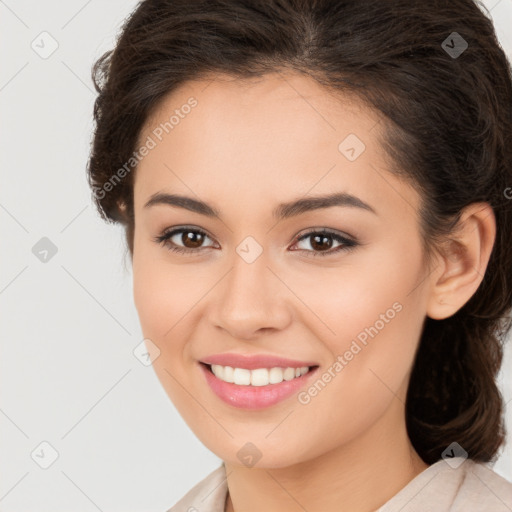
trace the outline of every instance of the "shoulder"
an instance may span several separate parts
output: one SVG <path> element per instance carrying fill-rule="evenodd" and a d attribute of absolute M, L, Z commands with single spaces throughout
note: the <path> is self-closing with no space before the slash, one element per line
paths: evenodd
<path fill-rule="evenodd" d="M 473 460 L 456 457 L 446 461 L 441 459 L 418 475 L 405 487 L 376 512 L 384 512 L 440 512 L 510 512 L 512 508 L 512 483 L 493 471 L 491 467 L 486 464 L 474 462 Z"/>
<path fill-rule="evenodd" d="M 224 463 L 208 475 L 191 489 L 172 507 L 166 512 L 224 512 L 225 501 L 227 494 L 227 483 Z"/>
<path fill-rule="evenodd" d="M 460 511 L 509 512 L 512 510 L 512 483 L 495 472 L 489 465 L 481 463 L 476 463 L 468 459 L 465 462 L 467 465 L 462 484 L 453 504 L 453 511 Z"/>

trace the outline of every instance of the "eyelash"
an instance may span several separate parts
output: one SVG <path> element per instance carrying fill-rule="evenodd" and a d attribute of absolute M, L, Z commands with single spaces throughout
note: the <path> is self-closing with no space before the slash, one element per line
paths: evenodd
<path fill-rule="evenodd" d="M 343 244 L 333 250 L 321 251 L 315 251 L 303 249 L 298 249 L 298 251 L 305 251 L 309 256 L 316 257 L 326 257 L 330 255 L 336 254 L 342 251 L 349 251 L 355 248 L 360 244 L 354 240 L 340 235 L 336 232 L 325 228 L 323 229 L 312 229 L 296 238 L 293 244 L 294 245 L 314 234 L 327 235 L 333 238 L 334 240 Z M 175 234 L 186 232 L 191 232 L 203 235 L 211 239 L 211 237 L 204 231 L 197 228 L 182 227 L 166 231 L 152 240 L 160 244 L 172 252 L 190 255 L 196 254 L 202 248 L 193 249 L 181 247 L 174 244 L 170 240 Z"/>

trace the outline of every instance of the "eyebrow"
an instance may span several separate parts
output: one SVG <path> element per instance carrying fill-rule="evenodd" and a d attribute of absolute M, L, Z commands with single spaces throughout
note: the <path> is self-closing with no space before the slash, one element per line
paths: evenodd
<path fill-rule="evenodd" d="M 357 208 L 368 211 L 376 215 L 378 215 L 374 208 L 357 197 L 347 193 L 342 192 L 325 195 L 298 199 L 288 202 L 279 204 L 272 212 L 274 219 L 281 220 L 296 216 L 315 210 L 328 208 L 337 206 Z M 149 200 L 145 203 L 144 208 L 148 208 L 157 205 L 168 205 L 183 208 L 199 214 L 220 219 L 220 211 L 205 202 L 181 195 L 158 192 L 151 196 Z"/>

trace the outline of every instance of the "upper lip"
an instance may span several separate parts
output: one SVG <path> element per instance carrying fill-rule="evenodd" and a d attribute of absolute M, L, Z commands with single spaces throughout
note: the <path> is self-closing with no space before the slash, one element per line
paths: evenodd
<path fill-rule="evenodd" d="M 227 366 L 252 370 L 252 369 L 280 367 L 284 368 L 291 367 L 296 368 L 317 366 L 317 363 L 309 361 L 301 361 L 270 355 L 261 354 L 249 355 L 244 355 L 232 353 L 225 353 L 212 355 L 202 359 L 201 362 L 208 364 L 214 364 L 223 366 Z"/>

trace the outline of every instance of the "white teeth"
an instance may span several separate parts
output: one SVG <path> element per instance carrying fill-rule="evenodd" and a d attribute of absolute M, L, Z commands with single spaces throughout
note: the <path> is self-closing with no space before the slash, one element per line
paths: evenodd
<path fill-rule="evenodd" d="M 223 379 L 225 382 L 232 383 L 234 382 L 234 369 L 231 367 L 227 366 L 225 367 L 219 366 L 223 371 Z"/>
<path fill-rule="evenodd" d="M 234 370 L 234 383 L 238 385 L 249 385 L 251 382 L 251 371 L 246 369 L 236 368 Z"/>
<path fill-rule="evenodd" d="M 294 379 L 292 378 L 295 378 L 295 369 L 293 368 L 290 367 L 286 368 L 283 374 L 284 378 L 284 380 L 288 380 L 287 381 Z"/>
<path fill-rule="evenodd" d="M 309 371 L 309 367 L 291 368 L 274 367 L 269 369 L 262 368 L 251 370 L 218 365 L 211 365 L 212 371 L 217 378 L 226 382 L 241 385 L 264 386 L 270 384 L 276 384 L 280 383 L 284 380 L 291 380 L 305 374 Z"/>
<path fill-rule="evenodd" d="M 270 384 L 274 384 L 279 383 L 283 381 L 283 372 L 282 368 L 276 367 L 275 368 L 271 368 L 269 372 L 269 382 Z"/>
<path fill-rule="evenodd" d="M 251 376 L 250 379 L 250 384 L 253 386 L 263 386 L 269 384 L 269 372 L 268 370 L 263 368 L 264 369 L 257 369 L 250 371 Z"/>

